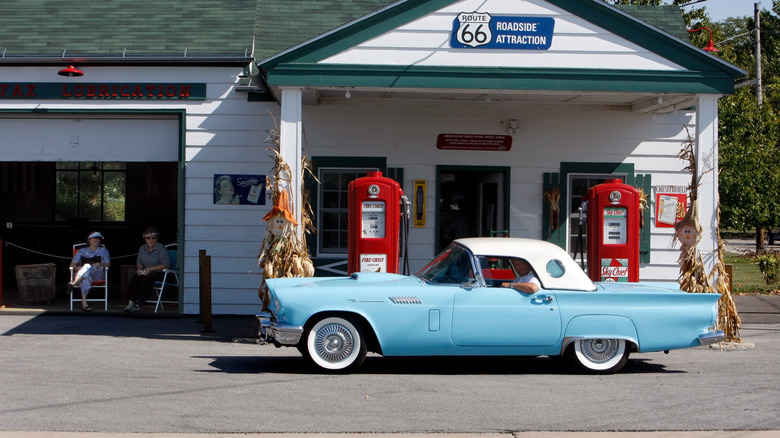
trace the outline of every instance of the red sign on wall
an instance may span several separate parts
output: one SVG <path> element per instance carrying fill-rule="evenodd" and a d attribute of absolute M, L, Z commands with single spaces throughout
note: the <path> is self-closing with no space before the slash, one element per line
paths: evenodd
<path fill-rule="evenodd" d="M 687 211 L 687 194 L 673 193 L 656 193 L 656 227 L 663 228 L 670 228 L 683 219 Z"/>
<path fill-rule="evenodd" d="M 469 134 L 439 134 L 437 141 L 437 149 L 444 150 L 464 150 L 487 151 L 510 151 L 512 144 L 512 136 L 508 135 L 491 135 Z"/>

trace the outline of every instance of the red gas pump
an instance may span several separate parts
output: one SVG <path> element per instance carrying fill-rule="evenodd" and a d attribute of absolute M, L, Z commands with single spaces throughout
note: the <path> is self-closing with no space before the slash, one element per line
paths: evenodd
<path fill-rule="evenodd" d="M 389 178 L 383 177 L 381 172 L 368 172 L 366 176 L 350 182 L 348 189 L 349 212 L 348 217 L 348 272 L 381 272 L 398 273 L 400 248 L 399 233 L 401 220 L 401 203 L 404 196 L 399 183 Z"/>
<path fill-rule="evenodd" d="M 587 268 L 589 277 L 594 281 L 617 282 L 639 282 L 639 258 L 640 210 L 639 206 L 640 198 L 638 189 L 616 180 L 609 180 L 605 183 L 591 187 L 583 198 L 583 203 L 587 202 Z"/>

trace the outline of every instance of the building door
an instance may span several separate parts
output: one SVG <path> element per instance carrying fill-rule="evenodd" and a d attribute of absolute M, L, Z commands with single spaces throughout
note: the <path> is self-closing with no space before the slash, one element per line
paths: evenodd
<path fill-rule="evenodd" d="M 437 166 L 437 183 L 438 205 L 436 229 L 437 233 L 437 253 L 455 239 L 465 237 L 489 237 L 495 235 L 502 236 L 508 234 L 508 192 L 509 168 L 449 166 Z"/>

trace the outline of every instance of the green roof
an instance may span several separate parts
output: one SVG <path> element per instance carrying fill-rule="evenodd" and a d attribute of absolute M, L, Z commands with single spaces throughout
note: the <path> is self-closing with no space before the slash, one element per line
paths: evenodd
<path fill-rule="evenodd" d="M 306 0 L 259 0 L 256 34 L 257 40 L 255 51 L 255 57 L 259 60 L 269 57 L 299 44 L 317 37 L 352 21 L 397 2 L 397 0 L 352 0 L 348 1 Z"/>
<path fill-rule="evenodd" d="M 348 1 L 302 0 L 83 0 L 1 0 L 0 5 L 0 57 L 38 57 L 85 56 L 181 56 L 185 54 L 195 56 L 251 56 L 254 46 L 256 59 L 262 59 L 320 35 L 397 1 L 395 0 L 354 0 Z"/>
<path fill-rule="evenodd" d="M 144 1 L 108 0 L 3 0 L 0 4 L 0 52 L 4 51 L 6 56 L 62 56 L 63 52 L 68 56 L 146 56 L 151 55 L 184 56 L 185 50 L 188 55 L 251 55 L 252 38 L 257 0 L 166 0 Z"/>
<path fill-rule="evenodd" d="M 614 5 L 619 9 L 645 22 L 685 41 L 689 41 L 689 35 L 685 26 L 685 22 L 682 16 L 682 11 L 680 7 L 675 5 L 662 5 L 658 6 L 640 5 Z"/>
<path fill-rule="evenodd" d="M 0 5 L 0 63 L 27 63 L 38 57 L 50 59 L 82 57 L 97 60 L 107 56 L 107 63 L 126 62 L 136 57 L 138 63 L 155 62 L 154 57 L 220 57 L 240 59 L 252 56 L 269 68 L 283 68 L 282 64 L 300 65 L 302 74 L 309 76 L 306 63 L 314 63 L 324 55 L 341 50 L 454 2 L 445 0 L 152 0 L 1 0 Z M 730 79 L 744 73 L 722 61 L 686 47 L 674 38 L 664 37 L 642 24 L 595 0 L 548 0 L 551 4 L 563 8 L 705 76 L 704 81 Z M 619 11 L 626 11 L 684 41 L 688 41 L 679 8 L 672 6 L 653 7 L 623 6 Z M 346 66 L 356 71 L 331 73 L 353 80 L 365 73 L 355 66 Z M 437 72 L 420 72 L 422 77 L 432 77 L 435 84 Z M 368 72 L 369 76 L 385 77 L 387 72 Z M 690 77 L 688 81 L 700 81 L 701 77 Z M 710 84 L 722 90 L 722 84 Z M 458 75 L 447 71 L 445 76 Z M 523 78 L 529 72 L 519 72 Z M 713 74 L 719 78 L 706 79 Z M 685 83 L 673 78 L 674 83 Z"/>

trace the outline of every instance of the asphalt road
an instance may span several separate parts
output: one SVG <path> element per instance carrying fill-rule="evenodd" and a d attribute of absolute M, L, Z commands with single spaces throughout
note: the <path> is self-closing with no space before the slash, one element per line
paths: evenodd
<path fill-rule="evenodd" d="M 149 433 L 229 434 L 234 433 L 388 433 L 411 434 L 442 433 L 521 435 L 534 431 L 780 431 L 780 367 L 776 366 L 780 344 L 780 324 L 743 324 L 743 342 L 755 348 L 727 352 L 703 348 L 661 353 L 636 354 L 622 372 L 611 376 L 580 375 L 547 358 L 519 359 L 393 359 L 370 356 L 357 374 L 329 375 L 320 373 L 301 359 L 296 350 L 239 342 L 251 334 L 251 318 L 214 318 L 214 333 L 201 333 L 202 325 L 192 318 L 167 319 L 88 315 L 66 316 L 0 315 L 0 366 L 4 373 L 0 397 L 0 431 L 22 431 Z"/>

